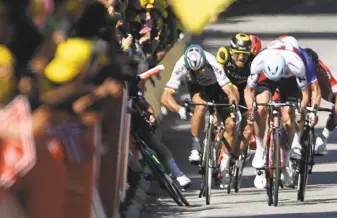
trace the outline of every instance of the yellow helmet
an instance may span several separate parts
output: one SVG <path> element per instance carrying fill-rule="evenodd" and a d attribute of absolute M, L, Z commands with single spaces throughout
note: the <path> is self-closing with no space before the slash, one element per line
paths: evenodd
<path fill-rule="evenodd" d="M 55 55 L 54 59 L 48 64 L 45 70 L 45 76 L 51 81 L 58 84 L 63 83 L 70 81 L 79 75 L 81 71 L 85 68 L 89 62 L 92 55 L 93 49 L 93 43 L 92 41 L 79 38 L 71 38 L 66 41 L 58 45 Z"/>
<path fill-rule="evenodd" d="M 11 51 L 5 46 L 0 44 L 0 65 L 13 65 L 15 61 L 14 62 L 14 58 Z"/>

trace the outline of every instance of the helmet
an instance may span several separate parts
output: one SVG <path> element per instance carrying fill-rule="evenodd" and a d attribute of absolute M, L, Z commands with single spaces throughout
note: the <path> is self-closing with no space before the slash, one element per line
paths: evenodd
<path fill-rule="evenodd" d="M 254 35 L 250 35 L 250 39 L 252 43 L 251 50 L 251 52 L 255 55 L 260 52 L 262 45 L 260 38 Z"/>
<path fill-rule="evenodd" d="M 281 53 L 277 52 L 278 53 L 274 53 L 267 57 L 265 61 L 264 62 L 264 67 L 263 72 L 267 78 L 273 81 L 277 81 L 281 79 L 282 75 L 285 73 L 286 69 L 286 63 Z"/>
<path fill-rule="evenodd" d="M 184 53 L 184 57 L 185 65 L 188 69 L 195 71 L 197 71 L 205 67 L 206 59 L 204 51 L 201 46 L 195 44 L 191 44 L 191 45 L 187 47 Z"/>
<path fill-rule="evenodd" d="M 250 53 L 251 51 L 252 42 L 250 38 L 247 34 L 242 33 L 238 33 L 232 38 L 231 43 L 231 50 L 235 52 Z"/>
<path fill-rule="evenodd" d="M 318 54 L 312 49 L 310 48 L 306 48 L 304 49 L 311 58 L 316 65 L 319 61 L 319 57 Z"/>

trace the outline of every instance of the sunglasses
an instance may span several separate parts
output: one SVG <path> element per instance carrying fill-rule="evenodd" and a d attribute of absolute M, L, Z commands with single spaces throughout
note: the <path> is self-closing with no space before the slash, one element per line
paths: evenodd
<path fill-rule="evenodd" d="M 231 53 L 232 52 L 237 55 L 250 55 L 251 53 L 251 51 L 244 51 L 233 49 L 231 49 Z"/>

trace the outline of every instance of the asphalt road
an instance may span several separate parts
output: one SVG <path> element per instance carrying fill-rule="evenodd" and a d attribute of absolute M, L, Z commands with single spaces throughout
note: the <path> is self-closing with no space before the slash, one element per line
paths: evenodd
<path fill-rule="evenodd" d="M 296 196 L 296 190 L 285 188 L 280 190 L 278 207 L 268 207 L 264 190 L 258 190 L 253 186 L 254 170 L 250 165 L 245 169 L 243 182 L 239 193 L 233 193 L 229 195 L 223 190 L 212 190 L 211 205 L 206 206 L 204 198 L 198 199 L 198 193 L 201 176 L 197 174 L 197 168 L 189 164 L 188 158 L 191 141 L 190 126 L 188 122 L 180 121 L 177 114 L 170 113 L 164 120 L 161 126 L 163 132 L 162 139 L 171 149 L 178 163 L 186 174 L 193 182 L 192 187 L 185 193 L 191 205 L 190 207 L 178 207 L 155 183 L 152 188 L 150 195 L 141 216 L 145 218 L 156 217 L 230 217 L 293 218 L 306 217 L 311 218 L 326 217 L 337 217 L 337 135 L 335 131 L 329 141 L 329 154 L 325 157 L 316 158 L 316 164 L 313 169 L 313 173 L 309 178 L 305 202 L 298 202 Z M 306 1 L 306 4 L 301 4 L 276 15 L 271 14 L 253 15 L 230 18 L 224 22 L 209 26 L 201 37 L 204 41 L 204 47 L 214 55 L 220 45 L 227 45 L 231 36 L 237 32 L 255 33 L 262 39 L 264 45 L 282 33 L 288 33 L 295 36 L 303 47 L 312 47 L 317 51 L 321 58 L 330 68 L 333 73 L 337 78 L 337 4 L 327 0 Z M 316 133 L 320 133 L 328 116 L 323 113 L 319 113 L 319 121 Z M 187 97 L 186 92 L 182 91 L 178 98 L 183 99 Z"/>

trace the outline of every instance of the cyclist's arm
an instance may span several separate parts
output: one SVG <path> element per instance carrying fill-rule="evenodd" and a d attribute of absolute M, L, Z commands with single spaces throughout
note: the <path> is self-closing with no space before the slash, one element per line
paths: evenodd
<path fill-rule="evenodd" d="M 173 112 L 179 112 L 179 111 L 182 107 L 177 103 L 173 97 L 173 96 L 178 88 L 179 88 L 181 81 L 186 73 L 187 73 L 187 71 L 183 64 L 183 57 L 179 59 L 174 68 L 170 78 L 166 85 L 166 86 L 163 93 L 161 97 L 161 104 L 163 105 L 168 109 Z"/>
<path fill-rule="evenodd" d="M 239 102 L 239 94 L 237 89 L 235 89 L 232 83 L 227 83 L 226 85 L 222 87 L 222 90 L 225 92 L 229 99 L 229 102 L 232 103 L 234 101 L 237 106 Z"/>
<path fill-rule="evenodd" d="M 321 89 L 320 89 L 318 81 L 315 82 L 310 85 L 311 91 L 311 106 L 320 105 L 321 97 Z"/>
<path fill-rule="evenodd" d="M 244 95 L 246 104 L 249 110 L 250 109 L 251 109 L 253 105 L 255 94 L 255 88 L 257 85 L 261 75 L 259 74 L 252 74 L 248 77 L 247 84 L 247 85 L 244 91 Z"/>
<path fill-rule="evenodd" d="M 224 70 L 221 64 L 218 63 L 216 58 L 214 56 L 207 52 L 206 53 L 205 51 L 207 60 L 212 67 L 218 83 L 221 88 L 222 86 L 222 89 L 227 95 L 231 104 L 233 101 L 237 104 L 238 104 L 239 96 L 238 90 L 234 88 L 233 85 L 229 79 L 226 75 Z"/>
<path fill-rule="evenodd" d="M 307 80 L 305 73 L 304 75 L 298 76 L 296 78 L 298 86 L 301 90 L 302 96 L 301 105 L 301 109 L 304 110 L 309 103 L 310 99 L 310 95 L 309 88 Z"/>

